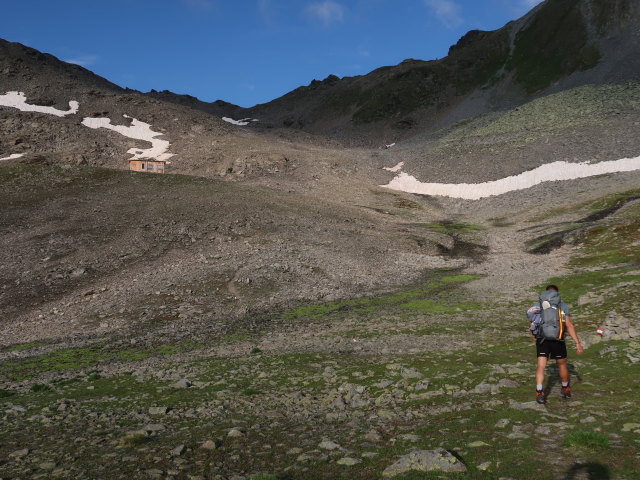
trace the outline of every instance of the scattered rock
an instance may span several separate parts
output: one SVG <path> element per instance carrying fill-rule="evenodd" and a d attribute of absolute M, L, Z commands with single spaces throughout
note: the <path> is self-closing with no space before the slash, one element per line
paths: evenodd
<path fill-rule="evenodd" d="M 351 466 L 358 464 L 362 462 L 361 460 L 348 457 L 345 457 L 340 459 L 336 462 L 338 465 Z"/>
<path fill-rule="evenodd" d="M 173 385 L 176 388 L 188 388 L 192 386 L 192 384 L 189 380 L 185 379 L 181 379 Z"/>
<path fill-rule="evenodd" d="M 149 407 L 148 411 L 150 415 L 164 415 L 164 414 L 168 413 L 169 409 L 168 407 Z"/>
<path fill-rule="evenodd" d="M 10 458 L 21 458 L 27 456 L 30 452 L 30 450 L 25 448 L 25 449 L 18 450 L 11 453 L 9 455 Z"/>
<path fill-rule="evenodd" d="M 170 451 L 170 454 L 175 456 L 179 456 L 186 452 L 186 448 L 185 445 L 179 445 Z"/>
<path fill-rule="evenodd" d="M 215 450 L 221 446 L 221 442 L 218 440 L 207 440 L 199 447 L 205 450 Z"/>
<path fill-rule="evenodd" d="M 465 472 L 468 468 L 453 455 L 449 452 L 443 449 L 435 449 L 433 450 L 416 450 L 402 457 L 395 463 L 384 470 L 382 474 L 385 477 L 393 477 L 410 471 L 427 472 L 437 471 L 448 472 Z"/>
<path fill-rule="evenodd" d="M 543 404 L 539 404 L 533 400 L 529 402 L 515 402 L 509 405 L 512 408 L 518 410 L 525 410 L 529 409 L 533 410 L 544 411 L 546 412 L 546 406 Z"/>
<path fill-rule="evenodd" d="M 382 438 L 379 432 L 373 429 L 372 429 L 363 436 L 364 440 L 371 442 L 379 442 L 383 439 Z"/>
<path fill-rule="evenodd" d="M 143 429 L 144 431 L 149 433 L 154 434 L 165 430 L 166 428 L 164 425 L 160 424 L 148 424 L 150 425 L 146 425 Z"/>
<path fill-rule="evenodd" d="M 506 418 L 504 418 L 497 421 L 495 426 L 497 427 L 495 428 L 505 428 L 510 422 L 510 420 Z"/>
<path fill-rule="evenodd" d="M 486 446 L 490 446 L 489 444 L 483 441 L 476 441 L 469 443 L 467 446 L 470 448 L 477 448 Z"/>
<path fill-rule="evenodd" d="M 327 450 L 334 450 L 341 449 L 340 445 L 334 442 L 327 440 L 321 442 L 318 446 L 319 448 Z"/>
<path fill-rule="evenodd" d="M 412 368 L 402 368 L 400 372 L 400 374 L 403 378 L 408 379 L 421 379 L 424 375 L 417 370 L 418 369 Z"/>

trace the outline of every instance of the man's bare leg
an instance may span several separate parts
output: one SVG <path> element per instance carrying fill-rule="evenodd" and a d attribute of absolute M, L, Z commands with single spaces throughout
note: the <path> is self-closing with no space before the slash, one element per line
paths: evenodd
<path fill-rule="evenodd" d="M 558 359 L 556 360 L 559 371 L 559 375 L 562 383 L 561 392 L 561 396 L 564 398 L 571 398 L 571 389 L 569 385 L 570 376 L 567 363 L 567 359 L 565 358 L 563 359 Z"/>
<path fill-rule="evenodd" d="M 557 359 L 556 361 L 559 371 L 559 375 L 561 380 L 563 384 L 568 384 L 569 380 L 569 373 L 567 363 L 567 359 L 565 358 L 563 359 Z"/>
<path fill-rule="evenodd" d="M 537 358 L 537 367 L 535 376 L 537 385 L 542 385 L 544 382 L 545 371 L 547 364 L 548 359 L 542 355 Z M 565 369 L 566 367 L 566 361 L 565 363 Z"/>
<path fill-rule="evenodd" d="M 542 388 L 542 385 L 544 381 L 545 370 L 547 363 L 547 358 L 543 356 L 537 357 L 536 382 L 536 402 L 539 404 L 544 404 L 546 401 L 544 392 Z"/>

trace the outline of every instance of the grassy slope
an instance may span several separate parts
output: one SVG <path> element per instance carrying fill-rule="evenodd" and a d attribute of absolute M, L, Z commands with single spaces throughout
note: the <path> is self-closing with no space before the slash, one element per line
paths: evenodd
<path fill-rule="evenodd" d="M 180 479 L 186 464 L 190 474 L 271 473 L 289 479 L 379 478 L 382 470 L 410 449 L 443 447 L 455 451 L 469 467 L 469 473 L 451 478 L 490 479 L 501 477 L 540 479 L 571 478 L 572 472 L 590 472 L 592 478 L 632 478 L 640 467 L 637 455 L 639 415 L 633 401 L 640 393 L 640 366 L 630 361 L 640 350 L 639 342 L 626 340 L 592 345 L 582 357 L 570 353 L 575 399 L 561 402 L 553 386 L 547 413 L 512 408 L 512 403 L 531 401 L 532 345 L 523 333 L 522 304 L 506 307 L 501 328 L 484 339 L 487 329 L 478 319 L 497 314 L 500 309 L 453 313 L 431 308 L 407 316 L 402 306 L 418 297 L 445 307 L 464 293 L 460 286 L 471 278 L 444 272 L 438 280 L 377 299 L 355 300 L 342 305 L 357 308 L 337 308 L 337 304 L 294 309 L 286 315 L 302 324 L 320 319 L 336 326 L 359 317 L 361 328 L 329 331 L 327 335 L 431 337 L 441 332 L 479 339 L 474 349 L 456 348 L 444 353 L 387 354 L 371 355 L 307 353 L 264 355 L 259 348 L 262 333 L 242 337 L 257 346 L 240 357 L 179 361 L 181 351 L 197 351 L 202 346 L 178 345 L 148 351 L 99 346 L 81 351 L 59 351 L 23 360 L 8 360 L 1 363 L 2 376 L 20 379 L 31 391 L 13 383 L 4 385 L 4 412 L 12 405 L 23 405 L 28 412 L 2 414 L 5 427 L 0 434 L 0 459 L 25 446 L 33 450 L 24 460 L 10 459 L 0 466 L 3 475 L 49 478 L 51 470 L 60 478 L 99 477 L 107 467 L 112 478 L 144 478 L 143 469 L 174 470 Z M 636 201 L 603 220 L 610 227 L 590 226 L 578 240 L 580 247 L 571 263 L 575 273 L 556 279 L 570 304 L 582 336 L 594 328 L 615 302 L 618 313 L 637 313 L 638 230 L 640 211 Z M 191 389 L 172 389 L 173 380 L 128 372 L 102 378 L 98 371 L 102 362 L 130 362 L 130 372 L 136 370 L 136 361 L 151 357 L 167 359 L 164 369 L 187 367 L 192 381 L 204 382 Z M 343 410 L 330 406 L 345 382 L 362 386 L 367 405 Z M 576 300 L 587 292 L 610 292 L 601 302 L 580 307 Z M 620 199 L 620 195 L 580 207 L 585 213 L 602 210 Z M 158 421 L 167 428 L 156 435 L 128 433 Z M 330 453 L 316 447 L 325 436 L 348 450 Z M 413 368 L 430 381 L 426 390 L 415 390 L 420 379 L 401 374 Z M 170 406 L 173 412 L 159 418 L 145 414 L 149 406 Z M 444 474 L 414 472 L 401 478 L 409 479 L 450 478 Z M 208 439 L 221 439 L 222 447 L 212 452 L 197 448 Z M 343 455 L 364 460 L 351 468 L 335 463 Z M 618 245 L 625 253 L 602 254 L 602 242 Z M 245 430 L 242 438 L 230 439 L 225 433 L 234 426 Z M 182 443 L 189 448 L 182 456 L 169 455 L 169 450 Z M 363 439 L 372 427 L 380 433 L 381 440 Z M 38 377 L 45 370 L 59 372 L 44 383 Z M 501 379 L 515 381 L 515 388 L 497 387 Z M 483 383 L 497 394 L 477 393 Z M 415 441 L 401 436 L 408 433 L 416 435 Z M 360 457 L 365 452 L 376 453 L 372 458 Z M 35 346 L 24 345 L 24 353 Z"/>

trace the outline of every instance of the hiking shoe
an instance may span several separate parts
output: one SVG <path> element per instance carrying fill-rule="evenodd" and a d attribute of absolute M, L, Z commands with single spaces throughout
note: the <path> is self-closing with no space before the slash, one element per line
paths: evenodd
<path fill-rule="evenodd" d="M 561 397 L 566 399 L 571 398 L 572 394 L 571 395 L 571 390 L 570 386 L 566 386 L 566 387 L 561 386 Z"/>
<path fill-rule="evenodd" d="M 545 404 L 546 402 L 545 395 L 544 391 L 536 391 L 536 402 L 539 404 Z"/>

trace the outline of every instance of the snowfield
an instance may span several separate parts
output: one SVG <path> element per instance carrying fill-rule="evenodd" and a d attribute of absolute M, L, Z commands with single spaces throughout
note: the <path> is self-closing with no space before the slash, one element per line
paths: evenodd
<path fill-rule="evenodd" d="M 92 129 L 105 128 L 115 131 L 126 137 L 150 142 L 152 146 L 148 149 L 131 148 L 127 152 L 133 155 L 132 160 L 146 158 L 166 161 L 175 155 L 167 152 L 171 145 L 168 141 L 155 138 L 164 134 L 152 130 L 151 125 L 128 116 L 124 114 L 124 118 L 132 118 L 131 126 L 112 125 L 110 118 L 97 118 L 87 117 L 83 119 L 82 124 Z M 79 111 L 79 103 L 73 100 L 69 102 L 69 111 L 62 111 L 52 107 L 28 104 L 24 92 L 10 91 L 0 96 L 0 106 L 16 108 L 22 111 L 29 111 L 43 113 L 62 117 L 75 114 Z M 0 159 L 7 160 L 18 158 L 25 154 L 14 154 L 9 157 Z"/>
<path fill-rule="evenodd" d="M 127 151 L 134 156 L 130 160 L 146 158 L 153 158 L 164 162 L 175 155 L 167 152 L 171 145 L 168 141 L 156 138 L 164 133 L 152 131 L 150 124 L 138 120 L 127 115 L 124 115 L 125 118 L 131 118 L 132 121 L 130 126 L 116 125 L 111 124 L 110 118 L 97 118 L 87 117 L 82 120 L 82 124 L 93 129 L 103 128 L 115 131 L 124 136 L 135 139 L 147 141 L 152 144 L 151 148 L 147 149 L 132 148 Z"/>
<path fill-rule="evenodd" d="M 561 161 L 553 162 L 523 173 L 493 181 L 475 184 L 449 184 L 420 182 L 414 177 L 404 172 L 400 172 L 392 181 L 382 187 L 403 192 L 426 195 L 443 196 L 471 200 L 476 200 L 490 196 L 501 195 L 513 191 L 527 189 L 544 182 L 572 180 L 605 174 L 640 170 L 640 157 L 606 161 L 593 164 L 588 162 L 572 163 Z"/>
<path fill-rule="evenodd" d="M 79 107 L 79 103 L 73 100 L 69 102 L 69 110 L 65 111 L 59 110 L 54 107 L 34 105 L 27 103 L 27 98 L 23 92 L 11 91 L 3 95 L 0 95 L 0 106 L 16 108 L 22 111 L 33 112 L 38 112 L 63 117 L 68 115 L 77 114 Z"/>
<path fill-rule="evenodd" d="M 7 157 L 1 158 L 0 157 L 0 161 L 12 160 L 15 159 L 23 157 L 25 155 L 22 153 L 20 154 L 12 154 Z"/>
<path fill-rule="evenodd" d="M 239 120 L 235 120 L 229 117 L 222 117 L 222 120 L 228 123 L 230 123 L 239 126 L 244 126 L 249 125 L 250 122 L 257 122 L 260 120 L 256 119 L 246 118 Z"/>
<path fill-rule="evenodd" d="M 383 169 L 385 170 L 393 173 L 398 172 L 403 168 L 404 164 L 404 162 L 399 162 L 398 164 L 393 167 L 384 167 Z"/>

